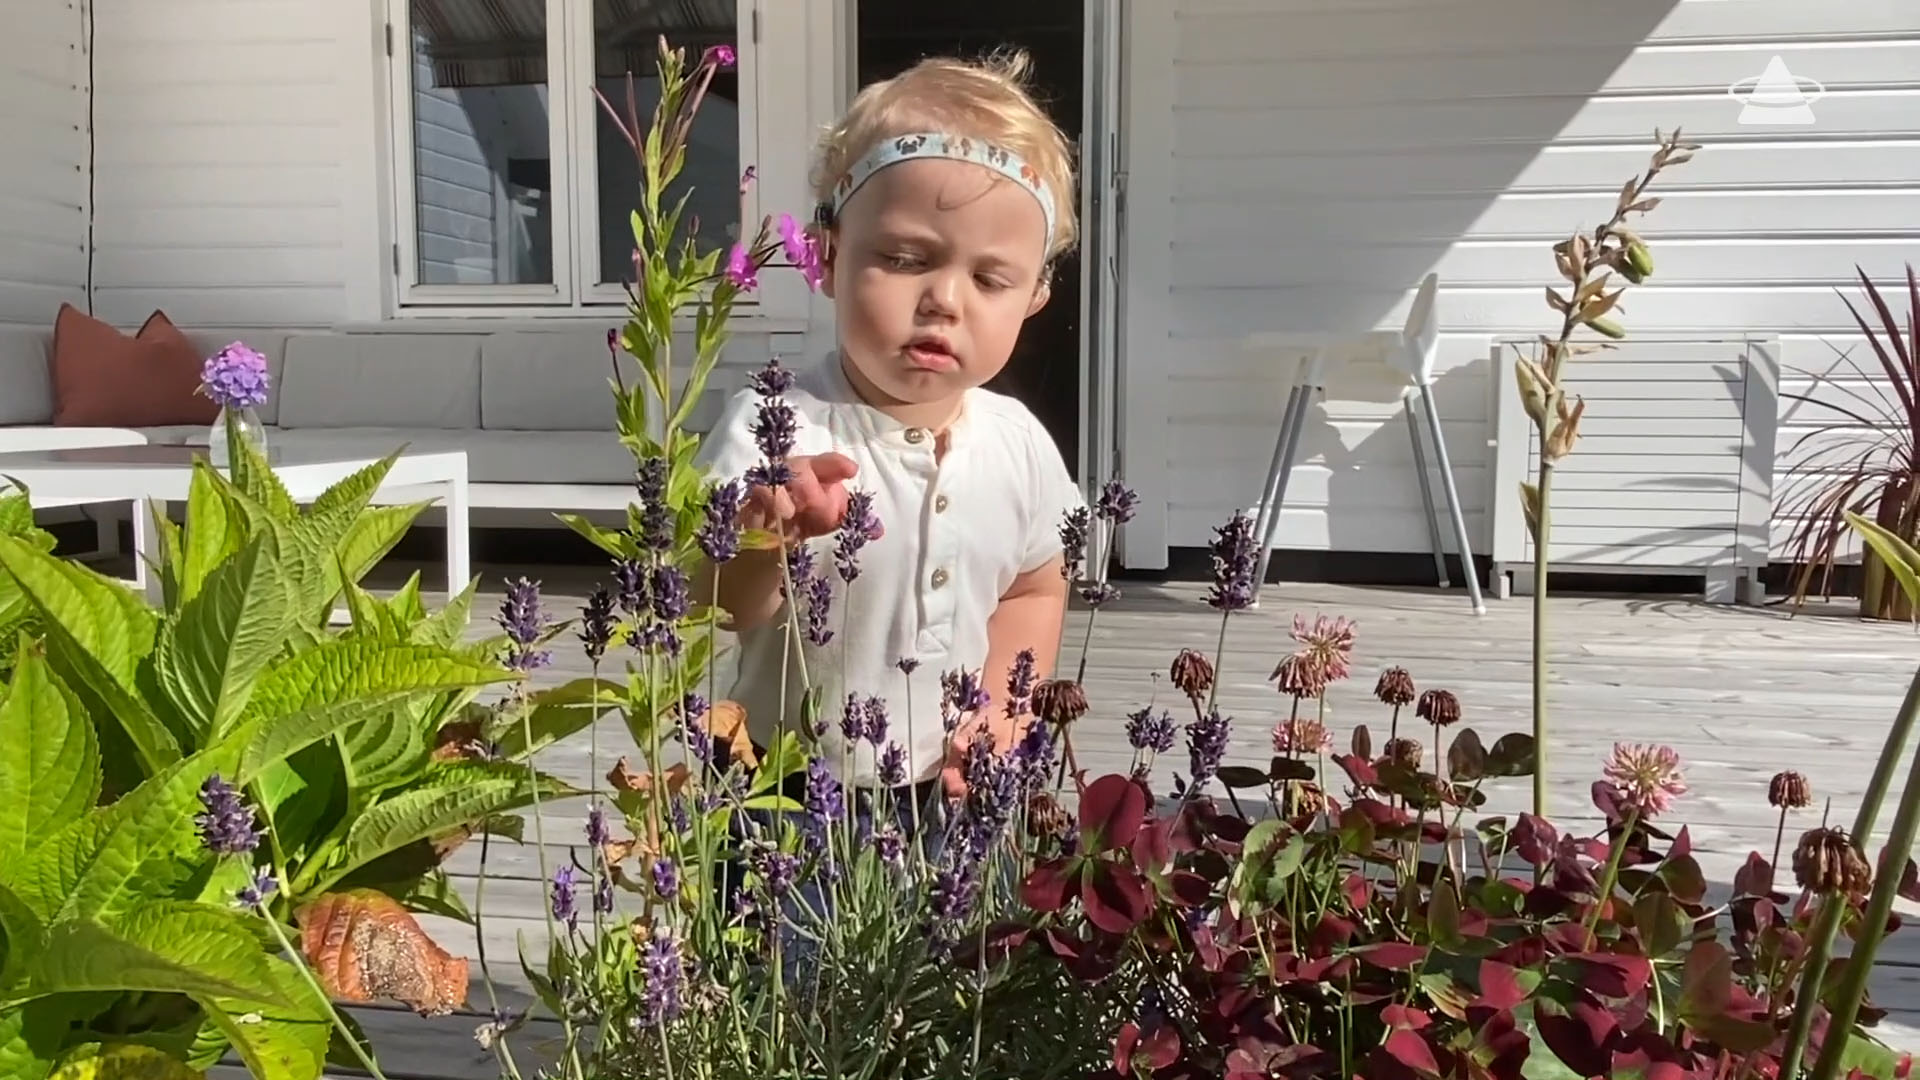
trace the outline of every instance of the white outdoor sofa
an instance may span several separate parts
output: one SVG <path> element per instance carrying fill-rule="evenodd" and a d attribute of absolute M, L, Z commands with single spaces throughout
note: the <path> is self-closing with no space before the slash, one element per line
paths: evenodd
<path fill-rule="evenodd" d="M 237 339 L 266 354 L 273 374 L 273 395 L 260 411 L 271 450 L 327 450 L 381 456 L 403 445 L 422 450 L 464 450 L 468 456 L 474 524 L 553 524 L 556 511 L 582 512 L 598 519 L 619 521 L 632 498 L 633 456 L 617 439 L 605 327 L 461 333 L 220 330 L 187 331 L 197 348 L 206 355 Z M 48 367 L 51 331 L 32 327 L 0 326 L 0 452 L 139 442 L 203 446 L 209 431 L 200 425 L 130 429 L 57 427 L 50 424 L 54 406 Z M 763 336 L 735 338 L 689 425 L 699 431 L 711 425 L 738 377 L 780 345 Z M 623 376 L 631 386 L 638 367 L 623 354 Z M 124 514 L 124 508 L 96 508 L 94 516 Z"/>

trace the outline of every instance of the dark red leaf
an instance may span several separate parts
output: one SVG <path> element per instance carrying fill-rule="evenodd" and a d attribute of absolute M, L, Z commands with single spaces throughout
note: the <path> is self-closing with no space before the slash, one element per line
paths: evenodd
<path fill-rule="evenodd" d="M 1422 1076 L 1438 1077 L 1441 1071 L 1432 1049 L 1425 1039 L 1415 1031 L 1402 1029 L 1391 1033 L 1386 1040 L 1383 1048 L 1393 1059 Z"/>
<path fill-rule="evenodd" d="M 1324 911 L 1312 934 L 1312 939 L 1315 945 L 1324 948 L 1343 946 L 1354 938 L 1358 931 L 1358 927 L 1353 921 L 1329 912 Z"/>
<path fill-rule="evenodd" d="M 1244 841 L 1253 826 L 1246 819 L 1230 815 L 1217 815 L 1208 824 L 1214 836 L 1227 843 L 1238 844 Z"/>
<path fill-rule="evenodd" d="M 1170 861 L 1172 856 L 1171 842 L 1172 820 L 1162 820 L 1146 825 L 1133 837 L 1131 850 L 1134 865 L 1144 872 L 1151 874 L 1156 873 Z"/>
<path fill-rule="evenodd" d="M 1206 878 L 1186 870 L 1176 870 L 1166 878 L 1166 890 L 1168 895 L 1176 904 L 1186 907 L 1196 907 L 1205 903 L 1211 895 L 1211 884 Z"/>
<path fill-rule="evenodd" d="M 1115 1038 L 1112 1061 L 1114 1071 L 1122 1076 L 1131 1076 L 1136 1074 L 1134 1067 L 1134 1052 L 1140 1036 L 1140 1030 L 1137 1023 L 1130 1021 L 1122 1025 Z"/>
<path fill-rule="evenodd" d="M 1343 891 L 1348 902 L 1354 909 L 1365 908 L 1371 899 L 1371 887 L 1362 873 L 1356 872 L 1348 876 L 1343 885 Z"/>
<path fill-rule="evenodd" d="M 1517 969 L 1490 959 L 1481 961 L 1479 973 L 1481 1000 L 1484 1004 L 1495 1009 L 1510 1009 L 1526 999 L 1528 992 L 1520 983 Z"/>
<path fill-rule="evenodd" d="M 1681 1012 L 1691 1020 L 1723 1015 L 1731 1004 L 1731 989 L 1733 980 L 1732 959 L 1725 949 L 1715 942 L 1704 941 L 1696 944 L 1686 958 L 1681 981 Z"/>
<path fill-rule="evenodd" d="M 1348 809 L 1361 815 L 1376 828 L 1389 827 L 1403 827 L 1410 824 L 1412 819 L 1406 812 L 1377 799 L 1363 797 L 1354 801 Z"/>
<path fill-rule="evenodd" d="M 1544 962 L 1547 954 L 1546 943 L 1537 937 L 1520 938 L 1508 944 L 1493 954 L 1492 959 L 1514 968 L 1533 968 Z"/>
<path fill-rule="evenodd" d="M 1545 1044 L 1565 1065 L 1581 1076 L 1594 1077 L 1607 1075 L 1612 1062 L 1612 1051 L 1620 1033 L 1612 1016 L 1605 1010 L 1586 1002 L 1577 1001 L 1568 1009 L 1548 997 L 1537 998 L 1534 1005 L 1536 1025 Z"/>
<path fill-rule="evenodd" d="M 1056 929 L 1050 928 L 1045 931 L 1045 939 L 1049 949 L 1058 958 L 1070 961 L 1079 959 L 1086 947 L 1086 943 L 1070 933 Z"/>
<path fill-rule="evenodd" d="M 1912 858 L 1907 858 L 1905 862 L 1897 892 L 1898 896 L 1909 901 L 1920 902 L 1920 869 Z M 1883 864 L 1887 857 L 1883 853 Z"/>
<path fill-rule="evenodd" d="M 1754 850 L 1735 874 L 1733 880 L 1734 896 L 1773 897 L 1774 870 L 1767 860 Z M 1784 902 L 1785 898 L 1781 897 L 1779 902 Z"/>
<path fill-rule="evenodd" d="M 1547 863 L 1553 858 L 1559 839 L 1558 829 L 1544 819 L 1531 814 L 1522 814 L 1511 834 L 1516 853 L 1531 865 L 1538 867 Z"/>
<path fill-rule="evenodd" d="M 1116 934 L 1124 934 L 1147 918 L 1151 911 L 1151 896 L 1143 879 L 1130 868 L 1110 863 L 1099 863 L 1082 881 L 1081 898 L 1089 919 L 1099 929 Z"/>
<path fill-rule="evenodd" d="M 1674 838 L 1668 853 L 1669 858 L 1683 858 L 1691 856 L 1692 844 L 1688 828 L 1684 824 Z"/>
<path fill-rule="evenodd" d="M 1449 832 L 1447 826 L 1437 821 L 1428 821 L 1423 824 L 1421 831 L 1422 839 L 1428 843 L 1437 844 L 1444 844 L 1449 838 Z"/>
<path fill-rule="evenodd" d="M 1042 913 L 1055 912 L 1064 907 L 1075 880 L 1071 863 L 1064 860 L 1055 860 L 1035 867 L 1021 884 L 1021 900 L 1032 910 Z"/>
<path fill-rule="evenodd" d="M 1531 1044 L 1529 1034 L 1519 1030 L 1513 1015 L 1506 1009 L 1482 1009 L 1470 1011 L 1469 1026 L 1474 1030 L 1474 1039 L 1470 1054 L 1481 1066 L 1486 1074 L 1499 1080 L 1520 1080 L 1522 1066 L 1528 1056 Z"/>
<path fill-rule="evenodd" d="M 1394 971 L 1406 971 L 1423 962 L 1428 950 L 1422 946 L 1397 942 L 1383 942 L 1356 950 L 1356 954 L 1372 965 Z"/>
<path fill-rule="evenodd" d="M 1614 1053 L 1607 1075 L 1614 1080 L 1688 1080 L 1689 1073 L 1676 1062 L 1653 1060 L 1644 1050 L 1636 1050 L 1631 1053 Z"/>
<path fill-rule="evenodd" d="M 1371 762 L 1363 758 L 1349 754 L 1335 756 L 1334 760 L 1346 773 L 1355 786 L 1364 789 L 1376 786 L 1379 782 L 1378 774 Z"/>
<path fill-rule="evenodd" d="M 1426 1011 L 1396 1004 L 1387 1006 L 1382 1009 L 1382 1019 L 1390 1029 L 1418 1030 L 1431 1025 L 1432 1019 Z"/>
<path fill-rule="evenodd" d="M 1680 902 L 1690 904 L 1700 903 L 1705 896 L 1706 882 L 1702 871 L 1697 862 L 1689 855 L 1672 856 L 1662 867 L 1658 875 L 1666 884 L 1671 895 Z"/>
<path fill-rule="evenodd" d="M 1142 826 L 1146 812 L 1146 796 L 1129 776 L 1119 774 L 1107 774 L 1094 781 L 1081 797 L 1080 818 L 1085 847 L 1089 852 L 1117 850 L 1130 844 Z"/>
<path fill-rule="evenodd" d="M 1651 964 L 1645 957 L 1605 953 L 1584 953 L 1572 958 L 1582 965 L 1584 972 L 1583 985 L 1594 994 L 1610 998 L 1626 998 L 1637 994 L 1647 986 L 1651 975 Z"/>
<path fill-rule="evenodd" d="M 1623 797 L 1616 786 L 1605 780 L 1595 780 L 1591 786 L 1591 798 L 1594 804 L 1603 814 L 1610 823 L 1624 820 Z"/>

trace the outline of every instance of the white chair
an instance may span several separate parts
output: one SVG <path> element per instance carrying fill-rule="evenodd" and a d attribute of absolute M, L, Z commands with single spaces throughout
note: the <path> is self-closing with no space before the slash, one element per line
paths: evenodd
<path fill-rule="evenodd" d="M 1438 328 L 1433 313 L 1438 276 L 1430 273 L 1422 280 L 1402 331 L 1388 343 L 1385 369 L 1406 386 L 1401 394 L 1425 512 L 1425 516 L 1440 586 L 1450 587 L 1444 545 L 1428 473 L 1427 437 L 1431 442 L 1474 613 L 1484 615 L 1485 609 L 1450 461 L 1430 389 L 1438 342 Z M 1258 348 L 1290 347 L 1309 354 L 1297 364 L 1266 479 L 1254 529 L 1262 544 L 1254 580 L 1255 603 L 1264 584 L 1302 429 L 1314 395 L 1324 393 L 1328 366 L 1337 352 L 1363 344 L 1364 338 L 1346 339 L 1323 335 L 1258 334 L 1249 339 L 1248 345 Z M 1426 421 L 1426 437 L 1412 403 L 1417 401 Z"/>

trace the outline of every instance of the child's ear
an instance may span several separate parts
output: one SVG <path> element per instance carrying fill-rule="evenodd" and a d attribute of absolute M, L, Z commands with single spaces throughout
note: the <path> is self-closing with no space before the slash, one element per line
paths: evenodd
<path fill-rule="evenodd" d="M 837 246 L 834 242 L 833 230 L 814 224 L 808 230 L 814 238 L 820 257 L 822 273 L 821 293 L 829 299 L 834 299 L 835 263 L 837 256 Z"/>
<path fill-rule="evenodd" d="M 1050 298 L 1051 288 L 1049 278 L 1043 277 L 1038 284 L 1026 312 L 1026 317 L 1030 317 L 1037 313 L 1043 308 Z"/>

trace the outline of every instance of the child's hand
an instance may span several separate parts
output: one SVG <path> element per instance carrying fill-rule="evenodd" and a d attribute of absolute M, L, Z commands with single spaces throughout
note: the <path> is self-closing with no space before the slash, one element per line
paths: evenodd
<path fill-rule="evenodd" d="M 746 523 L 751 527 L 780 532 L 789 545 L 836 531 L 848 507 L 848 494 L 844 483 L 857 473 L 857 465 L 845 455 L 829 452 L 821 455 L 791 457 L 786 460 L 792 475 L 789 483 L 780 489 L 757 486 L 750 488 Z"/>

